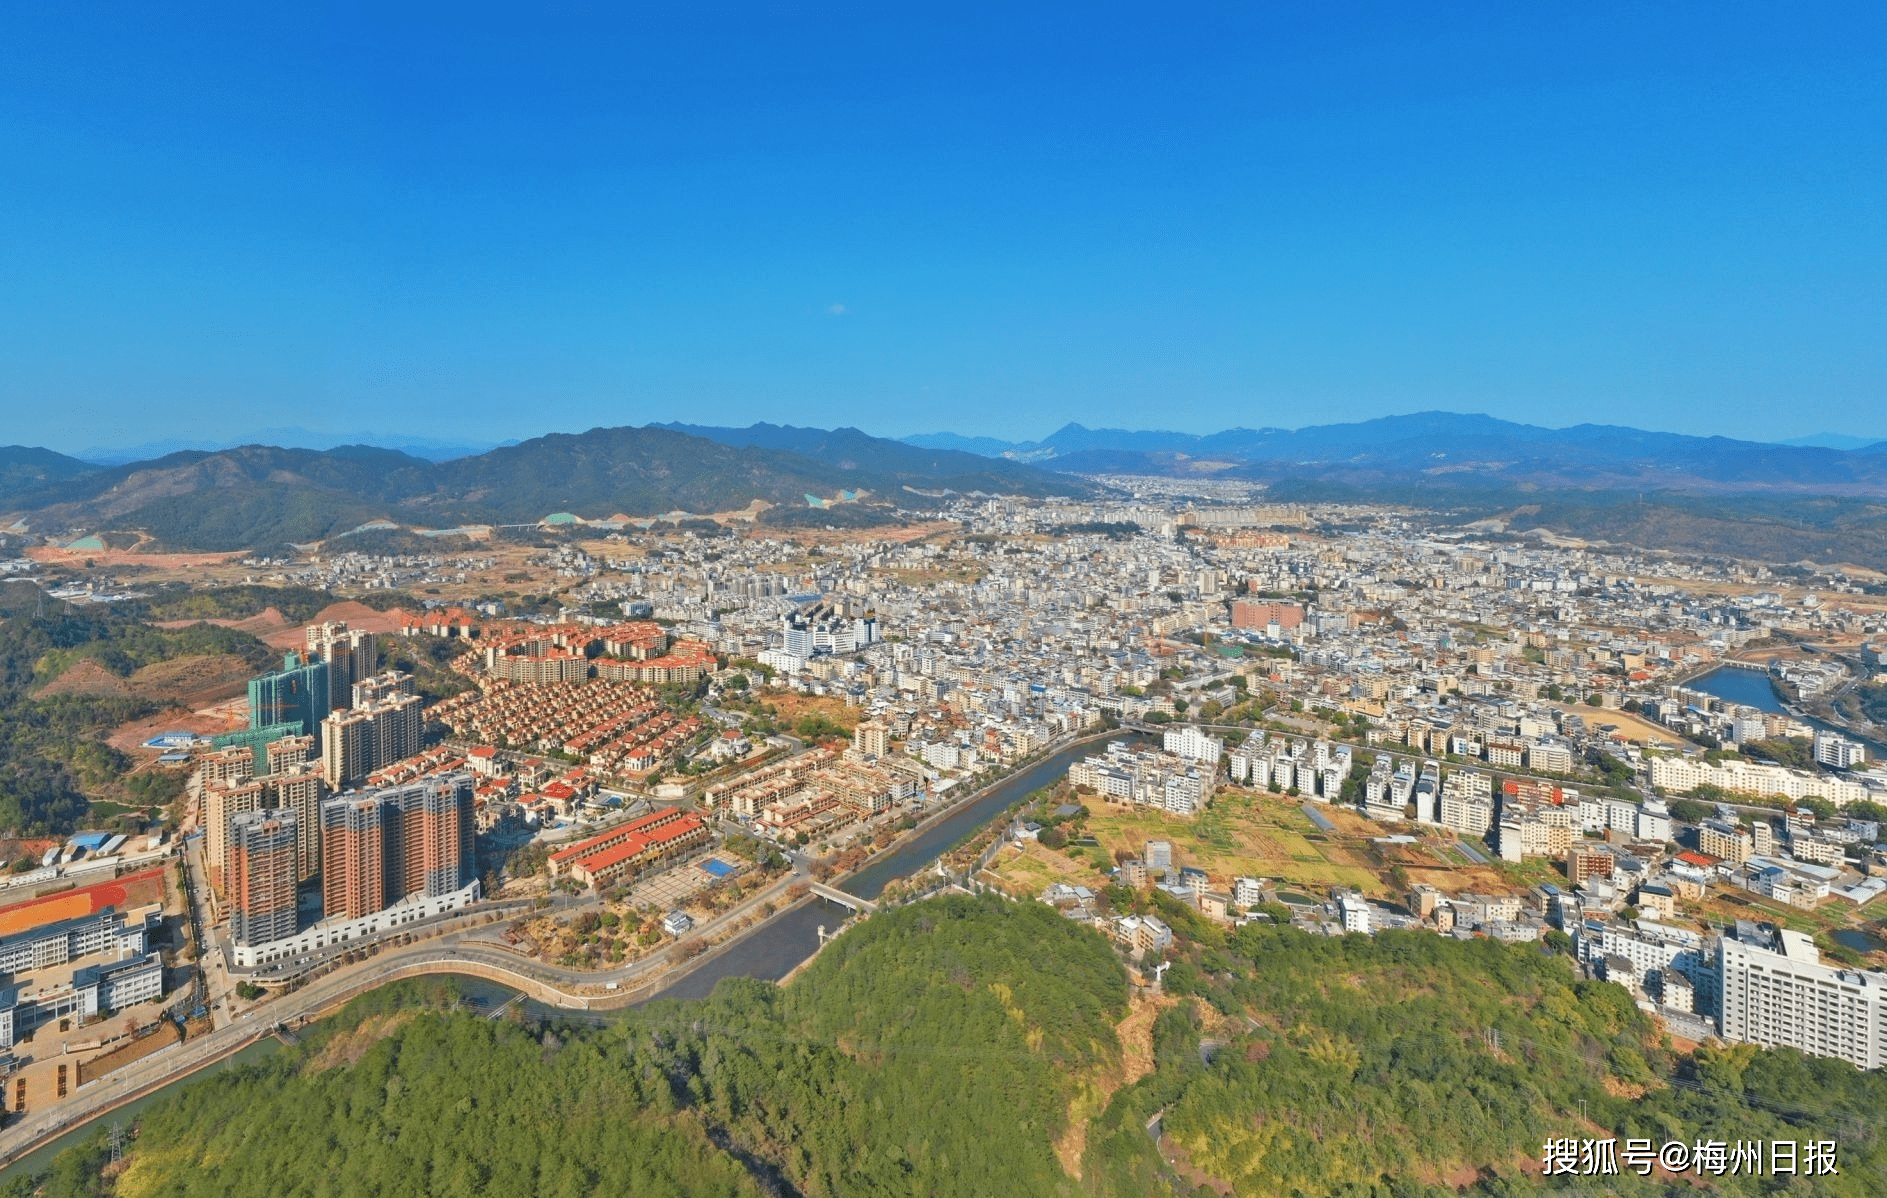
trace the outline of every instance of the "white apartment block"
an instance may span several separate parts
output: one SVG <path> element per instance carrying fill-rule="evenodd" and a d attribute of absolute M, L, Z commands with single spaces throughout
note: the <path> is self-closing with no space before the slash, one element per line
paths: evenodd
<path fill-rule="evenodd" d="M 1719 950 L 1719 1031 L 1725 1040 L 1796 1048 L 1811 1055 L 1841 1058 L 1867 1070 L 1887 1064 L 1887 974 L 1834 969 L 1820 964 L 1818 952 L 1807 935 L 1785 930 L 1779 933 L 1780 951 L 1772 951 L 1725 937 Z"/>
<path fill-rule="evenodd" d="M 1825 730 L 1817 730 L 1813 742 L 1814 759 L 1819 763 L 1832 768 L 1849 769 L 1864 765 L 1866 756 L 1865 747 L 1861 744 Z"/>
<path fill-rule="evenodd" d="M 1775 765 L 1736 760 L 1716 764 L 1680 757 L 1655 757 L 1650 760 L 1651 783 L 1677 794 L 1687 793 L 1699 785 L 1710 784 L 1732 792 L 1760 797 L 1779 795 L 1792 800 L 1816 795 L 1839 806 L 1866 799 L 1868 794 L 1867 788 L 1858 782 L 1798 771 Z"/>
<path fill-rule="evenodd" d="M 1440 821 L 1442 826 L 1467 836 L 1479 836 L 1485 834 L 1493 824 L 1494 814 L 1492 803 L 1483 798 L 1443 793 L 1440 804 Z"/>
<path fill-rule="evenodd" d="M 1216 769 L 1224 748 L 1224 742 L 1207 734 L 1196 726 L 1186 725 L 1169 729 L 1164 733 L 1163 747 L 1166 752 L 1211 766 Z"/>

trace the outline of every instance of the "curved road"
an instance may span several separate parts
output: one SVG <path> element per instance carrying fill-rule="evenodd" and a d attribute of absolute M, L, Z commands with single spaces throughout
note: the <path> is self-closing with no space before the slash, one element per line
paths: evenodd
<path fill-rule="evenodd" d="M 672 980 L 672 971 L 656 968 L 669 962 L 669 953 L 647 958 L 608 972 L 591 972 L 546 965 L 473 938 L 485 930 L 483 926 L 454 931 L 411 945 L 386 947 L 366 962 L 329 974 L 238 1016 L 199 1039 L 159 1051 L 75 1092 L 71 1097 L 0 1131 L 0 1165 L 17 1159 L 48 1138 L 152 1090 L 166 1086 L 271 1034 L 277 1025 L 295 1026 L 370 990 L 406 978 L 442 973 L 470 974 L 514 988 L 545 1004 L 576 1010 L 606 1009 L 629 1005 L 654 985 Z M 799 877 L 790 873 L 754 899 L 754 903 L 780 898 Z M 711 934 L 746 913 L 736 909 L 701 927 L 702 934 Z M 708 960 L 764 923 L 735 936 L 688 964 L 692 966 Z M 562 987 L 604 988 L 613 981 L 622 988 L 598 994 L 577 993 Z M 627 985 L 647 974 L 641 985 Z"/>
<path fill-rule="evenodd" d="M 338 1006 L 361 993 L 404 978 L 441 973 L 470 974 L 513 987 L 546 1004 L 574 1010 L 606 1010 L 633 1004 L 654 988 L 675 982 L 678 971 L 658 967 L 672 964 L 673 949 L 603 972 L 577 970 L 531 960 L 481 938 L 490 926 L 481 918 L 493 909 L 479 906 L 457 918 L 476 918 L 479 922 L 405 946 L 386 945 L 370 960 L 331 973 L 249 1011 L 195 1041 L 159 1051 L 83 1088 L 53 1107 L 33 1113 L 0 1132 L 0 1167 L 16 1160 L 42 1143 L 123 1103 L 170 1084 L 269 1035 L 277 1025 L 294 1026 Z M 808 881 L 806 860 L 794 853 L 794 870 L 736 908 L 695 929 L 696 937 L 712 936 L 769 901 L 777 902 L 775 913 L 686 963 L 685 973 L 715 958 L 799 903 L 778 904 L 792 886 Z M 929 816 L 910 833 L 911 838 L 1066 749 L 1117 734 L 1110 730 L 1057 740 L 1035 756 Z M 904 838 L 886 849 L 894 852 Z"/>

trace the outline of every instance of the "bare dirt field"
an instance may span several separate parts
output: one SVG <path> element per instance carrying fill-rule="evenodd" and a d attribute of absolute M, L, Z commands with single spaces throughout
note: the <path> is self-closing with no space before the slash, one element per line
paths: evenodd
<path fill-rule="evenodd" d="M 227 654 L 188 657 L 146 666 L 134 673 L 128 681 L 132 693 L 157 702 L 197 709 L 246 693 L 246 682 L 255 674 L 252 666 L 241 657 Z"/>
<path fill-rule="evenodd" d="M 92 660 L 86 659 L 75 663 L 54 679 L 34 692 L 36 697 L 49 697 L 65 695 L 79 695 L 91 697 L 127 697 L 133 694 L 127 680 L 119 677 Z"/>
<path fill-rule="evenodd" d="M 174 709 L 119 726 L 107 737 L 107 744 L 122 751 L 155 758 L 160 751 L 143 747 L 145 741 L 162 733 L 176 731 L 211 736 L 246 726 L 246 700 L 241 703 L 244 715 L 220 714 L 215 707 L 194 712 Z"/>
<path fill-rule="evenodd" d="M 176 620 L 155 622 L 156 627 L 171 629 L 191 627 L 199 623 L 231 628 L 261 637 L 288 626 L 289 622 L 277 608 L 270 606 L 257 615 L 239 620 L 216 618 L 197 620 Z"/>
<path fill-rule="evenodd" d="M 143 553 L 132 550 L 78 550 L 46 546 L 26 548 L 25 555 L 30 559 L 51 565 L 81 567 L 89 561 L 95 569 L 103 568 L 137 566 L 153 570 L 180 570 L 221 565 L 242 556 L 238 553 Z"/>
<path fill-rule="evenodd" d="M 383 612 L 356 601 L 349 600 L 330 604 L 309 621 L 311 625 L 334 621 L 345 622 L 349 628 L 380 634 L 396 633 L 400 630 L 402 619 L 410 613 L 398 608 Z M 267 633 L 256 633 L 267 645 L 284 650 L 304 647 L 306 643 L 305 626 L 300 624 L 289 625 L 284 622 L 282 626 Z"/>
<path fill-rule="evenodd" d="M 1628 740 L 1654 745 L 1659 744 L 1680 747 L 1690 743 L 1672 731 L 1645 720 L 1627 711 L 1576 706 L 1565 708 L 1563 714 L 1575 714 L 1581 716 L 1589 727 L 1596 729 L 1601 725 L 1609 724 L 1617 726 L 1619 735 Z"/>
<path fill-rule="evenodd" d="M 121 698 L 134 697 L 195 711 L 245 694 L 246 682 L 254 672 L 248 663 L 235 655 L 203 655 L 163 662 L 142 668 L 128 678 L 118 677 L 93 660 L 80 660 L 35 693 L 41 697 L 68 695 Z M 157 718 L 165 730 L 190 730 L 181 711 Z M 222 722 L 213 720 L 216 731 L 226 730 Z M 112 739 L 115 745 L 120 737 L 116 733 Z"/>

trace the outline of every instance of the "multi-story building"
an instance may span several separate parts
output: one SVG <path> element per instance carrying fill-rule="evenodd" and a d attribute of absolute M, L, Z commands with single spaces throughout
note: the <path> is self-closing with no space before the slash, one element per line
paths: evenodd
<path fill-rule="evenodd" d="M 338 796 L 322 804 L 324 917 L 357 919 L 412 897 L 439 898 L 465 889 L 475 880 L 473 786 L 470 773 L 461 772 L 425 778 L 410 784 Z"/>
<path fill-rule="evenodd" d="M 1467 836 L 1482 836 L 1493 826 L 1494 810 L 1492 803 L 1484 798 L 1453 793 L 1443 793 L 1440 804 L 1440 822 L 1442 826 Z"/>
<path fill-rule="evenodd" d="M 329 710 L 337 710 L 352 705 L 354 685 L 374 674 L 377 663 L 377 644 L 374 635 L 363 630 L 348 628 L 344 622 L 328 622 L 305 628 L 307 656 L 309 660 L 318 660 L 326 664 L 329 687 Z"/>
<path fill-rule="evenodd" d="M 284 772 L 256 778 L 239 772 L 222 776 L 217 782 L 206 781 L 202 790 L 206 855 L 212 883 L 226 894 L 231 885 L 228 869 L 231 859 L 231 824 L 236 817 L 263 809 L 285 808 L 296 814 L 299 843 L 296 862 L 299 880 L 308 880 L 321 871 L 319 809 L 329 790 L 320 767 L 309 761 L 288 766 Z"/>
<path fill-rule="evenodd" d="M 154 904 L 124 913 L 109 905 L 91 913 L 32 927 L 0 938 L 0 972 L 18 974 L 60 965 L 92 954 L 105 953 L 120 956 L 143 954 L 162 922 L 161 906 Z"/>
<path fill-rule="evenodd" d="M 1249 600 L 1235 600 L 1231 606 L 1231 621 L 1234 628 L 1266 632 L 1274 636 L 1297 629 L 1304 623 L 1305 609 L 1297 604 Z"/>
<path fill-rule="evenodd" d="M 1163 739 L 1163 747 L 1165 752 L 1216 768 L 1224 749 L 1224 741 L 1209 735 L 1193 724 L 1166 729 Z"/>
<path fill-rule="evenodd" d="M 293 936 L 297 930 L 298 820 L 295 812 L 280 808 L 243 813 L 231 819 L 231 860 L 228 868 L 231 936 L 237 945 L 250 946 Z"/>
<path fill-rule="evenodd" d="M 699 815 L 676 807 L 659 809 L 618 825 L 597 836 L 551 855 L 548 865 L 552 878 L 567 874 L 586 885 L 598 885 L 638 873 L 708 842 L 712 833 Z"/>
<path fill-rule="evenodd" d="M 1192 816 L 1202 809 L 1214 793 L 1216 769 L 1167 752 L 1136 748 L 1123 741 L 1110 742 L 1106 752 L 1072 763 L 1067 776 L 1072 787 L 1086 787 L 1115 802 L 1163 808 L 1174 815 Z"/>
<path fill-rule="evenodd" d="M 321 661 L 305 661 L 292 651 L 285 655 L 282 669 L 251 680 L 248 687 L 250 729 L 258 730 L 291 724 L 299 735 L 313 735 L 332 708 L 328 663 Z"/>
<path fill-rule="evenodd" d="M 323 773 L 331 787 L 340 788 L 355 785 L 372 773 L 420 752 L 424 699 L 411 693 L 393 692 L 370 700 L 366 706 L 334 712 L 323 723 Z"/>
<path fill-rule="evenodd" d="M 1615 858 L 1611 849 L 1604 844 L 1585 841 L 1574 841 L 1567 850 L 1567 873 L 1569 883 L 1575 888 L 1591 878 L 1609 878 L 1614 874 Z"/>
<path fill-rule="evenodd" d="M 1706 819 L 1698 825 L 1699 849 L 1702 853 L 1739 864 L 1748 861 L 1754 851 L 1754 842 L 1750 831 L 1718 819 Z"/>
<path fill-rule="evenodd" d="M 1812 743 L 1815 760 L 1821 765 L 1839 769 L 1853 769 L 1865 764 L 1866 752 L 1864 745 L 1826 730 L 1817 730 Z"/>
<path fill-rule="evenodd" d="M 1746 929 L 1740 925 L 1736 937 L 1724 936 L 1718 952 L 1719 1032 L 1725 1040 L 1794 1048 L 1811 1055 L 1841 1058 L 1865 1070 L 1887 1065 L 1887 975 L 1831 968 L 1820 963 L 1819 954 L 1807 934 L 1786 930 L 1745 940 Z"/>
<path fill-rule="evenodd" d="M 854 746 L 861 755 L 870 758 L 885 758 L 889 756 L 889 730 L 883 723 L 868 720 L 859 722 L 854 733 Z"/>
<path fill-rule="evenodd" d="M 321 809 L 323 857 L 322 886 L 324 919 L 358 919 L 387 907 L 387 880 L 386 809 L 375 795 L 343 795 L 324 802 Z"/>
<path fill-rule="evenodd" d="M 231 827 L 237 817 L 269 806 L 263 785 L 250 777 L 239 775 L 234 779 L 203 787 L 202 797 L 205 854 L 212 883 L 226 895 L 229 889 L 228 867 L 230 862 Z"/>
<path fill-rule="evenodd" d="M 417 694 L 413 675 L 397 670 L 388 670 L 381 673 L 362 678 L 352 685 L 349 706 L 359 708 L 365 708 L 377 702 L 397 696 Z"/>
<path fill-rule="evenodd" d="M 1792 800 L 1813 796 L 1841 805 L 1867 799 L 1870 793 L 1862 783 L 1846 778 L 1789 769 L 1783 766 L 1733 759 L 1714 764 L 1687 757 L 1657 756 L 1650 759 L 1651 783 L 1675 794 L 1687 794 L 1700 785 L 1711 785 L 1726 791 L 1761 797 L 1778 796 Z"/>

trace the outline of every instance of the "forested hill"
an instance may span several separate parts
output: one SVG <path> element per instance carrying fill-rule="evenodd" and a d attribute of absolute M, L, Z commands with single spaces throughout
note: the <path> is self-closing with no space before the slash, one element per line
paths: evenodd
<path fill-rule="evenodd" d="M 1420 931 L 1325 939 L 1257 924 L 1231 933 L 1144 895 L 1168 914 L 1179 932 L 1165 998 L 1129 1004 L 1122 964 L 1110 942 L 1039 904 L 954 896 L 883 911 L 840 937 L 791 985 L 725 981 L 707 1001 L 657 1003 L 597 1028 L 442 1013 L 450 996 L 404 988 L 365 998 L 297 1048 L 185 1091 L 145 1111 L 126 1165 L 108 1169 L 103 1135 L 61 1157 L 49 1177 L 13 1180 L 0 1196 L 145 1195 L 309 1194 L 548 1195 L 1060 1196 L 1229 1195 L 1364 1198 L 1773 1192 L 1768 1178 L 1708 1176 L 1703 1191 L 1669 1177 L 1538 1178 L 1546 1136 L 1666 1141 L 1837 1140 L 1840 1174 L 1792 1181 L 1790 1195 L 1860 1198 L 1887 1192 L 1881 1120 L 1887 1082 L 1840 1063 L 1742 1047 L 1676 1054 L 1616 985 L 1576 981 L 1569 959 L 1549 946 L 1456 941 Z"/>
<path fill-rule="evenodd" d="M 463 523 L 532 523 L 559 511 L 591 518 L 658 515 L 677 510 L 703 514 L 739 510 L 758 500 L 791 509 L 861 491 L 869 504 L 908 507 L 925 502 L 912 491 L 975 490 L 1034 495 L 1086 493 L 1091 487 L 1080 479 L 970 455 L 923 450 L 845 430 L 797 450 L 750 441 L 736 444 L 650 425 L 550 435 L 438 464 L 391 450 L 351 445 L 323 451 L 247 446 L 217 452 L 185 451 L 159 459 L 73 474 L 51 473 L 0 494 L 0 526 L 18 520 L 35 533 L 142 531 L 166 548 L 223 551 L 319 541 L 382 518 L 417 527 L 449 527 Z"/>
<path fill-rule="evenodd" d="M 13 445 L 0 447 L 0 503 L 7 495 L 64 479 L 93 472 L 95 468 L 80 460 L 42 448 Z"/>
<path fill-rule="evenodd" d="M 106 743 L 105 737 L 119 725 L 164 709 L 135 683 L 145 668 L 189 658 L 231 659 L 257 673 L 278 658 L 249 633 L 206 624 L 167 630 L 143 622 L 138 605 L 77 607 L 46 598 L 34 585 L 18 581 L 0 585 L 0 834 L 66 833 L 90 819 L 93 797 L 109 797 L 124 807 L 125 829 L 144 826 L 136 812 L 160 806 L 181 791 L 184 778 L 175 772 L 131 771 L 131 759 Z M 63 691 L 52 685 L 72 670 L 87 670 L 101 685 Z"/>

